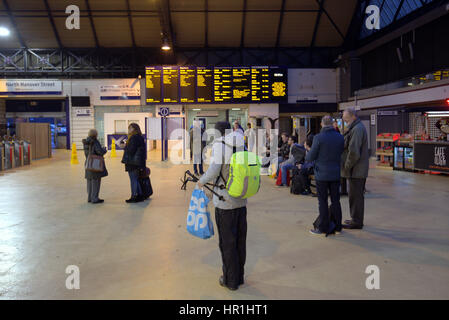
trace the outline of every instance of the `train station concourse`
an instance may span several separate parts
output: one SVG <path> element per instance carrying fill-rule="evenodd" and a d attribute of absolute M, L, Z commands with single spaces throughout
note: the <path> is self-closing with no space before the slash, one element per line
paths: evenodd
<path fill-rule="evenodd" d="M 169 319 L 230 319 L 252 315 L 265 319 L 282 318 L 280 311 L 297 312 L 299 300 L 321 300 L 323 310 L 334 310 L 327 300 L 341 300 L 343 311 L 355 300 L 449 300 L 449 0 L 1 0 L 0 5 L 0 300 L 145 300 Z M 316 310 L 317 305 L 302 305 Z"/>

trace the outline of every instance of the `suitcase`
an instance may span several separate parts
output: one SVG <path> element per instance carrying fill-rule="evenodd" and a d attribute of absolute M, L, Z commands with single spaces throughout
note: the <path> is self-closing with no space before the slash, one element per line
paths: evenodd
<path fill-rule="evenodd" d="M 151 178 L 148 177 L 144 178 L 140 178 L 139 181 L 141 188 L 142 192 L 142 196 L 146 199 L 148 199 L 153 193 L 153 191 L 150 179 Z"/>

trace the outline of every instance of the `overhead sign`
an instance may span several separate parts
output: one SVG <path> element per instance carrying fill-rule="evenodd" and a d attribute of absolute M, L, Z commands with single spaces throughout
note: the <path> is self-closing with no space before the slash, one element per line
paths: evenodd
<path fill-rule="evenodd" d="M 41 95 L 45 94 L 52 95 L 58 95 L 62 94 L 62 81 L 58 80 L 39 80 L 17 79 L 4 79 L 0 81 L 0 94 L 9 95 Z"/>
<path fill-rule="evenodd" d="M 170 111 L 168 107 L 162 107 L 161 109 L 160 107 L 160 112 L 161 116 L 165 117 L 170 115 Z"/>
<path fill-rule="evenodd" d="M 136 80 L 135 81 L 127 83 L 118 84 L 102 85 L 99 86 L 100 96 L 100 100 L 140 100 L 140 82 Z"/>
<path fill-rule="evenodd" d="M 75 113 L 76 117 L 91 116 L 92 116 L 93 112 L 92 113 L 93 109 L 91 108 L 77 108 L 76 110 L 75 108 Z"/>

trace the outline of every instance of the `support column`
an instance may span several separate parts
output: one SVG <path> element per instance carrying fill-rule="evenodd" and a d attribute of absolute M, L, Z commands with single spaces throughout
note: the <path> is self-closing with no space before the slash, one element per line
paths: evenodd
<path fill-rule="evenodd" d="M 0 138 L 6 135 L 7 131 L 6 112 L 6 100 L 4 99 L 0 99 Z"/>

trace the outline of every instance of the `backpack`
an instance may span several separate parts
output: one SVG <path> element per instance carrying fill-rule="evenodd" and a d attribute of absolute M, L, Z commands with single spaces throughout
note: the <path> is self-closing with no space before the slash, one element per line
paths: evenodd
<path fill-rule="evenodd" d="M 225 187 L 231 197 L 242 199 L 246 199 L 256 194 L 260 188 L 260 175 L 261 163 L 259 157 L 254 153 L 246 151 L 236 151 L 236 147 L 233 147 L 233 154 L 230 161 L 229 168 L 229 176 Z M 222 176 L 221 169 L 220 171 L 220 176 L 224 182 L 225 180 Z"/>
<path fill-rule="evenodd" d="M 300 171 L 298 168 L 294 168 L 292 174 L 290 190 L 290 193 L 297 195 L 304 191 L 303 181 L 302 180 L 300 176 Z"/>

